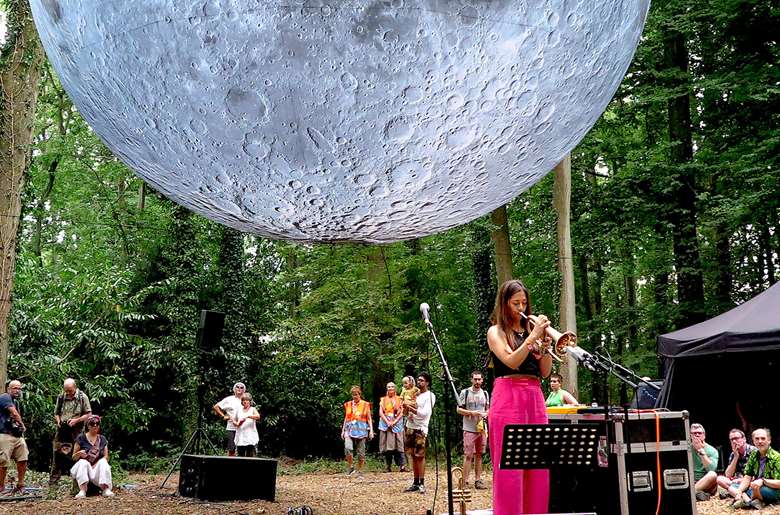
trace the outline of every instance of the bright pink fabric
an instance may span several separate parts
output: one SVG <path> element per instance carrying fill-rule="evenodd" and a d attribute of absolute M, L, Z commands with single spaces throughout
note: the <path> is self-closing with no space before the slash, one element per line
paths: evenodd
<path fill-rule="evenodd" d="M 499 470 L 500 457 L 504 428 L 507 424 L 544 424 L 548 422 L 544 399 L 538 379 L 505 377 L 495 379 L 489 413 L 489 444 L 493 469 L 493 515 L 514 515 L 547 513 L 549 501 L 549 470 Z"/>

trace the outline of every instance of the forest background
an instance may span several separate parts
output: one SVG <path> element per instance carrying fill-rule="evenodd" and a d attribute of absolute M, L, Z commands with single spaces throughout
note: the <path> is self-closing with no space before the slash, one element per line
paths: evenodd
<path fill-rule="evenodd" d="M 73 106 L 39 48 L 24 0 L 1 0 L 8 27 L 2 51 L 1 175 L 22 162 L 20 213 L 0 201 L 4 239 L 13 228 L 16 257 L 10 325 L 8 377 L 22 379 L 32 465 L 41 470 L 49 465 L 54 400 L 66 376 L 75 377 L 104 419 L 103 429 L 125 467 L 149 469 L 174 456 L 196 425 L 198 383 L 207 384 L 204 402 L 208 407 L 228 393 L 234 381 L 245 381 L 263 413 L 260 450 L 268 456 L 325 457 L 340 455 L 339 428 L 351 384 L 361 385 L 368 399 L 376 403 L 387 381 L 428 369 L 437 378 L 441 369 L 419 315 L 418 304 L 426 301 L 459 387 L 467 387 L 470 370 L 484 366 L 485 334 L 497 284 L 495 242 L 510 238 L 512 273 L 531 288 L 534 310 L 558 319 L 560 287 L 552 174 L 491 216 L 436 236 L 389 245 L 304 245 L 267 240 L 223 227 L 174 205 L 133 175 L 96 137 Z M 773 0 L 660 0 L 653 3 L 644 35 L 626 78 L 598 123 L 572 153 L 572 234 L 579 344 L 590 351 L 599 344 L 621 363 L 643 375 L 658 377 L 655 336 L 722 312 L 766 289 L 778 279 L 780 172 L 778 168 L 780 89 L 777 36 L 780 32 L 780 6 Z M 195 336 L 202 308 L 227 313 L 222 347 L 202 356 L 207 373 L 200 375 Z M 17 157 L 8 139 L 19 130 L 12 118 L 28 107 L 31 144 Z M 583 371 L 579 385 L 581 401 L 589 402 L 597 388 Z M 220 441 L 222 422 L 207 416 L 209 435 Z M 625 394 L 612 383 L 610 399 L 618 403 Z M 433 386 L 441 400 L 441 382 Z"/>

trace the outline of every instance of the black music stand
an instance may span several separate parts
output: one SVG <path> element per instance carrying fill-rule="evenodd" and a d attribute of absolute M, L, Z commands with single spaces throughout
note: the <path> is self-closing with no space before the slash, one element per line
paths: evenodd
<path fill-rule="evenodd" d="M 596 459 L 599 441 L 599 424 L 580 423 L 575 425 L 551 425 L 529 424 L 507 425 L 504 429 L 500 463 L 500 469 L 546 469 L 564 467 L 585 467 L 593 465 Z"/>

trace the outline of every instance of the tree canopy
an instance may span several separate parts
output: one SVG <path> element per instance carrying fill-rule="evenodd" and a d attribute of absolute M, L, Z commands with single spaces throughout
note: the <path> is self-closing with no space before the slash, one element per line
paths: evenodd
<path fill-rule="evenodd" d="M 239 379 L 246 383 L 262 411 L 261 445 L 266 453 L 300 456 L 337 454 L 343 403 L 352 384 L 362 385 L 367 400 L 377 401 L 387 381 L 427 369 L 437 378 L 440 367 L 419 314 L 419 303 L 427 302 L 454 375 L 466 386 L 470 370 L 484 365 L 487 320 L 497 286 L 489 217 L 439 235 L 390 245 L 305 245 L 266 240 L 219 226 L 171 203 L 137 178 L 99 141 L 71 103 L 47 62 L 41 76 L 19 226 L 11 327 L 9 375 L 26 383 L 27 416 L 41 423 L 30 425 L 31 460 L 42 467 L 49 458 L 53 403 L 65 377 L 74 377 L 94 402 L 114 447 L 130 466 L 144 467 L 149 456 L 167 456 L 180 447 L 195 426 L 199 403 L 208 411 Z M 668 0 L 653 3 L 645 32 L 632 66 L 602 118 L 572 153 L 572 234 L 580 344 L 588 350 L 599 346 L 642 375 L 657 376 L 655 336 L 719 313 L 760 292 L 778 279 L 780 176 L 778 169 L 780 97 L 777 35 L 780 31 L 780 9 L 769 0 Z M 560 287 L 551 175 L 507 205 L 515 277 L 522 279 L 531 291 L 534 310 L 557 318 Z M 198 349 L 195 339 L 201 309 L 226 312 L 225 334 L 219 347 Z M 591 376 L 580 375 L 583 401 L 591 400 Z M 209 432 L 219 436 L 221 424 L 207 414 Z M 612 401 L 618 401 L 618 385 L 612 385 Z"/>

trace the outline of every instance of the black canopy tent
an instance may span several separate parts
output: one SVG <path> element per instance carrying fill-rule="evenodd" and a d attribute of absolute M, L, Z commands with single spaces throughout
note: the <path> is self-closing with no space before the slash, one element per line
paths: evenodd
<path fill-rule="evenodd" d="M 774 431 L 774 445 L 780 444 L 780 401 L 776 400 L 780 390 L 780 282 L 761 294 L 729 311 L 707 321 L 657 337 L 658 353 L 663 360 L 664 380 L 657 406 L 677 410 L 689 410 L 692 422 L 702 423 L 707 431 L 707 440 L 714 445 L 719 445 L 728 453 L 728 431 L 732 428 L 739 428 L 747 432 L 758 427 L 767 427 Z"/>

